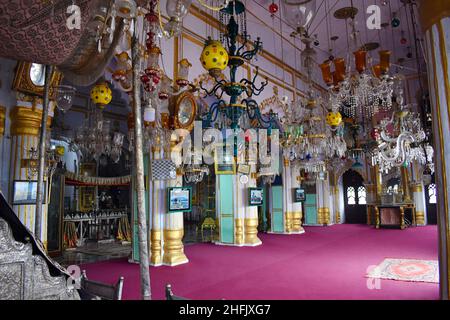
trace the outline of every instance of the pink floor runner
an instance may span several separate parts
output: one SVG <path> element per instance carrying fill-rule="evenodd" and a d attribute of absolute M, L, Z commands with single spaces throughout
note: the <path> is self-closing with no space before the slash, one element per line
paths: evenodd
<path fill-rule="evenodd" d="M 258 247 L 245 247 L 241 248 L 208 244 L 196 244 L 185 247 L 185 251 L 190 263 L 174 267 L 150 267 L 152 299 L 164 299 L 164 284 L 171 283 L 175 294 L 193 299 L 379 299 L 439 299 L 439 284 L 381 280 L 381 289 L 368 290 L 366 271 L 369 266 L 380 264 L 385 257 L 433 260 L 437 260 L 437 228 L 433 226 L 411 228 L 406 230 L 376 229 L 363 225 L 338 225 L 329 227 L 305 227 L 307 233 L 300 235 L 289 235 L 259 234 L 263 244 Z M 140 299 L 139 280 L 139 265 L 130 264 L 125 260 L 112 260 L 83 265 L 90 279 L 113 283 L 121 276 L 125 276 L 123 299 Z"/>

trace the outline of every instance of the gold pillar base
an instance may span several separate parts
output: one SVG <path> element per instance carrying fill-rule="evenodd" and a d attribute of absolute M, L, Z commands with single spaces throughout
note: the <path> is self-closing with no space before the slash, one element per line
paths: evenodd
<path fill-rule="evenodd" d="M 151 238 L 150 261 L 150 265 L 154 266 L 158 266 L 162 265 L 161 252 L 161 231 L 159 230 L 151 230 Z"/>
<path fill-rule="evenodd" d="M 417 225 L 421 225 L 424 226 L 425 224 L 425 215 L 423 211 L 417 211 L 416 214 L 416 223 Z"/>
<path fill-rule="evenodd" d="M 341 216 L 339 211 L 338 210 L 335 214 L 336 220 L 335 222 L 336 224 L 340 224 L 341 222 Z"/>
<path fill-rule="evenodd" d="M 285 231 L 286 233 L 290 233 L 293 228 L 293 216 L 292 212 L 285 212 Z"/>
<path fill-rule="evenodd" d="M 243 231 L 244 223 L 244 219 L 240 218 L 236 218 L 238 219 L 235 219 L 235 244 L 240 245 L 244 244 L 244 235 Z"/>
<path fill-rule="evenodd" d="M 288 212 L 287 214 L 286 212 L 286 217 L 289 217 L 290 225 L 290 227 L 288 233 L 303 233 L 304 231 L 301 221 L 302 217 L 302 212 Z"/>
<path fill-rule="evenodd" d="M 184 233 L 184 229 L 177 230 L 164 230 L 164 248 L 163 265 L 174 266 L 186 263 L 189 261 L 184 253 L 184 246 L 182 240 Z"/>
<path fill-rule="evenodd" d="M 325 225 L 329 225 L 330 223 L 330 209 L 328 208 L 318 208 L 317 211 L 317 223 L 320 224 Z"/>
<path fill-rule="evenodd" d="M 262 244 L 262 241 L 257 237 L 258 231 L 257 229 L 258 225 L 258 218 L 246 218 L 244 221 L 245 225 L 245 229 L 244 240 L 245 244 L 254 246 L 257 245 Z"/>

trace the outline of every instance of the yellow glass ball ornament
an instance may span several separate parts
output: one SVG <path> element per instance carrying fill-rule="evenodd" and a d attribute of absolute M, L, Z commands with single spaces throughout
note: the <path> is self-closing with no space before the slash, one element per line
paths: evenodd
<path fill-rule="evenodd" d="M 112 92 L 107 83 L 105 82 L 104 82 L 96 84 L 91 91 L 90 96 L 93 102 L 99 106 L 102 109 L 111 102 L 112 98 Z"/>
<path fill-rule="evenodd" d="M 58 156 L 64 156 L 65 152 L 65 150 L 64 146 L 56 146 L 55 151 Z"/>
<path fill-rule="evenodd" d="M 203 67 L 207 70 L 213 75 L 218 74 L 227 67 L 229 58 L 228 53 L 222 45 L 220 41 L 208 39 L 202 52 L 200 58 Z"/>
<path fill-rule="evenodd" d="M 326 117 L 326 121 L 328 125 L 335 127 L 340 125 L 342 121 L 342 114 L 341 116 L 340 112 L 337 111 L 335 112 L 329 112 Z"/>

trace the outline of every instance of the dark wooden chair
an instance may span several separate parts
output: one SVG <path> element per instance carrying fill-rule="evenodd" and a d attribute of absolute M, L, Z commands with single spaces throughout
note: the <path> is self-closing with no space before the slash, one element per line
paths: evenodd
<path fill-rule="evenodd" d="M 118 281 L 115 285 L 107 284 L 92 280 L 88 280 L 85 269 L 84 271 L 83 269 L 81 279 L 81 285 L 80 296 L 82 300 L 122 300 L 122 294 L 124 278 L 120 277 Z"/>
<path fill-rule="evenodd" d="M 186 298 L 183 297 L 177 296 L 173 294 L 172 289 L 170 284 L 167 284 L 166 287 L 166 300 L 191 300 Z"/>

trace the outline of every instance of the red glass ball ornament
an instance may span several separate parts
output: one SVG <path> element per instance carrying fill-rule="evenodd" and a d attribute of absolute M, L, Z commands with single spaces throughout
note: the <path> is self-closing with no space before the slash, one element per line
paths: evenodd
<path fill-rule="evenodd" d="M 149 82 L 150 80 L 149 76 L 147 74 L 143 74 L 141 77 L 141 80 L 144 84 Z"/>
<path fill-rule="evenodd" d="M 277 4 L 273 3 L 269 6 L 269 11 L 272 15 L 276 13 L 277 11 L 278 13 L 279 8 Z"/>
<path fill-rule="evenodd" d="M 158 16 L 156 14 L 152 13 L 147 13 L 145 16 L 146 20 L 151 23 L 155 23 L 158 22 Z"/>
<path fill-rule="evenodd" d="M 406 38 L 402 38 L 400 41 L 402 45 L 408 44 L 407 43 L 407 39 Z"/>
<path fill-rule="evenodd" d="M 373 128 L 375 129 L 372 129 L 371 133 L 371 137 L 375 140 L 376 140 L 380 137 L 380 133 L 378 129 L 377 128 Z"/>

